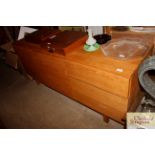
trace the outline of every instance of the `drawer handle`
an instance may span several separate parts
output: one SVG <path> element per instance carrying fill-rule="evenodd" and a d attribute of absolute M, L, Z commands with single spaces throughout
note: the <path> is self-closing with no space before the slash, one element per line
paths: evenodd
<path fill-rule="evenodd" d="M 47 46 L 48 51 L 53 53 L 55 50 L 55 48 L 51 47 L 51 43 L 49 42 L 48 41 Z"/>

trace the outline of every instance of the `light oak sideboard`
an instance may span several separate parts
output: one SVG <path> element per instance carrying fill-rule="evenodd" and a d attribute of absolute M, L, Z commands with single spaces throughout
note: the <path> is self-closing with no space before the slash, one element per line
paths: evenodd
<path fill-rule="evenodd" d="M 107 118 L 107 117 L 117 121 L 123 124 L 125 120 L 127 111 L 133 110 L 134 111 L 140 100 L 140 88 L 137 75 L 137 71 L 139 66 L 142 61 L 152 53 L 153 45 L 152 41 L 148 41 L 148 50 L 144 56 L 129 60 L 125 61 L 120 60 L 107 57 L 102 53 L 101 49 L 91 53 L 88 53 L 83 50 L 84 40 L 82 44 L 78 46 L 74 49 L 70 53 L 66 55 L 62 55 L 58 53 L 51 53 L 43 48 L 38 44 L 34 44 L 23 39 L 24 40 L 17 41 L 14 45 L 15 50 L 17 53 L 27 73 L 32 76 L 35 80 L 40 82 L 44 84 L 50 88 L 56 90 L 64 95 L 69 97 L 90 108 L 100 113 Z M 123 72 L 116 71 L 122 68 Z"/>

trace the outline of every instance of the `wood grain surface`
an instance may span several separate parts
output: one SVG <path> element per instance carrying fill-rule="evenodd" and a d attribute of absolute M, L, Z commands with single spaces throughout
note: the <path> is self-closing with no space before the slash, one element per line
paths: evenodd
<path fill-rule="evenodd" d="M 39 81 L 49 87 L 71 98 L 76 100 L 94 110 L 119 122 L 124 123 L 122 120 L 125 119 L 126 115 L 130 108 L 138 104 L 139 100 L 138 98 L 140 90 L 137 73 L 138 68 L 142 61 L 152 53 L 153 47 L 153 42 L 151 39 L 147 39 L 148 51 L 142 56 L 131 60 L 123 61 L 119 60 L 105 56 L 100 49 L 92 53 L 88 53 L 83 50 L 83 45 L 78 45 L 74 50 L 70 48 L 71 52 L 65 56 L 58 53 L 50 53 L 46 50 L 40 47 L 39 45 L 30 43 L 23 40 L 19 41 L 14 44 L 14 47 L 26 70 L 35 80 Z M 118 72 L 117 69 L 122 69 L 124 72 Z M 132 109 L 135 110 L 136 106 Z M 119 37 L 118 33 L 116 36 Z"/>

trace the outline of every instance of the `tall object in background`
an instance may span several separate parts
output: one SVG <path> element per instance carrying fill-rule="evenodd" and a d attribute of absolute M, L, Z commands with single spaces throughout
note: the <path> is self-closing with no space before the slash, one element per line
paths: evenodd
<path fill-rule="evenodd" d="M 86 32 L 86 27 L 84 26 L 59 26 L 59 28 L 58 26 L 59 30 L 64 31 L 66 30 L 71 31 L 81 31 Z"/>
<path fill-rule="evenodd" d="M 100 34 L 103 34 L 103 26 L 88 26 L 88 29 L 91 29 L 93 36 Z"/>
<path fill-rule="evenodd" d="M 144 61 L 141 65 L 139 69 L 138 76 L 139 74 L 139 80 L 141 85 L 148 94 L 155 100 L 155 79 L 154 75 L 155 71 L 154 73 L 155 69 L 155 55 L 151 57 L 150 57 L 145 60 Z M 152 76 L 151 74 L 152 72 Z"/>
<path fill-rule="evenodd" d="M 141 111 L 144 112 L 155 112 L 155 54 L 154 56 L 147 58 L 141 65 L 139 69 L 138 76 L 139 74 L 139 81 L 141 85 L 143 88 L 147 93 L 144 97 L 141 103 L 142 109 Z"/>
<path fill-rule="evenodd" d="M 112 27 L 110 26 L 105 26 L 104 29 L 104 34 L 106 34 L 112 36 Z"/>

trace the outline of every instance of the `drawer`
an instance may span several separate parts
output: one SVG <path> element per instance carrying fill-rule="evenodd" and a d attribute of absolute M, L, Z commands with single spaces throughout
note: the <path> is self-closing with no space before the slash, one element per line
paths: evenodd
<path fill-rule="evenodd" d="M 100 70 L 94 69 L 96 68 L 91 68 L 91 67 L 80 64 L 75 63 L 73 62 L 69 62 L 67 68 L 68 68 L 68 72 L 69 76 L 85 82 L 92 85 L 96 87 L 104 90 L 110 93 L 112 93 L 120 96 L 125 97 L 127 98 L 128 96 L 129 80 L 125 78 L 108 72 Z"/>
<path fill-rule="evenodd" d="M 78 101 L 92 109 L 96 111 L 106 115 L 120 122 L 121 122 L 121 120 L 125 115 L 127 111 L 127 108 L 128 100 L 124 98 L 109 93 L 93 86 L 78 80 L 73 78 L 70 78 L 69 81 L 70 81 L 71 89 L 71 96 Z"/>

